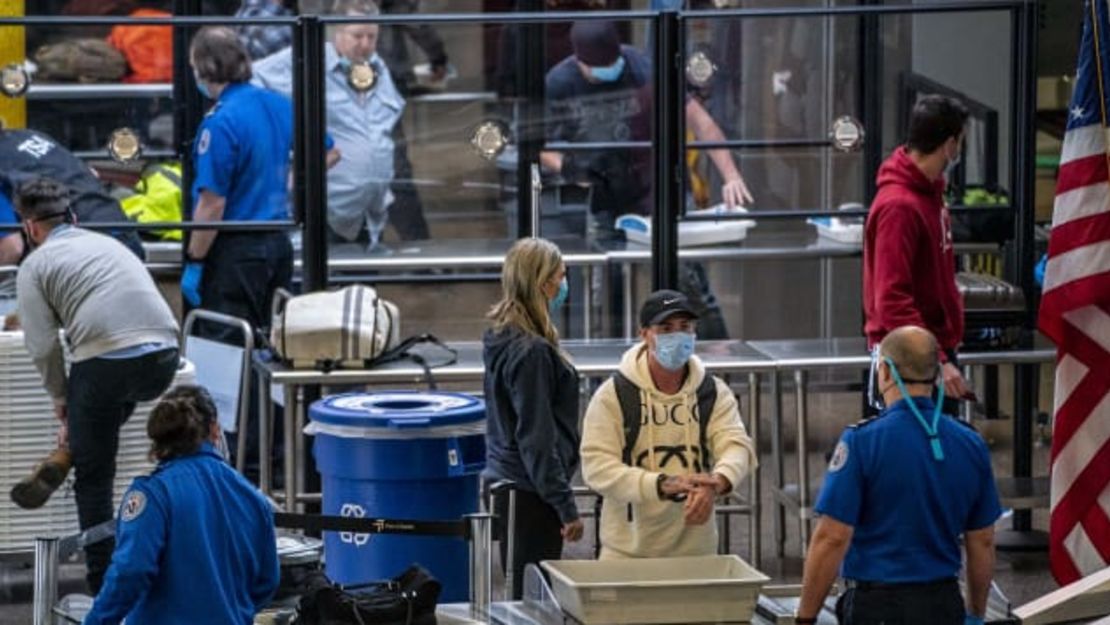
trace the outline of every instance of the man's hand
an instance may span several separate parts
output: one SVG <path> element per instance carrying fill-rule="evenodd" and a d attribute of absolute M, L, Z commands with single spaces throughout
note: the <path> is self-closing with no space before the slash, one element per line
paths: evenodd
<path fill-rule="evenodd" d="M 66 404 L 54 403 L 54 416 L 59 422 L 59 429 L 56 436 L 56 445 L 60 448 L 68 448 L 68 413 Z"/>
<path fill-rule="evenodd" d="M 584 525 L 580 519 L 576 519 L 563 525 L 561 531 L 562 538 L 569 542 L 576 542 L 581 539 L 584 533 Z"/>
<path fill-rule="evenodd" d="M 739 176 L 729 181 L 724 183 L 721 188 L 722 200 L 729 208 L 749 205 L 753 202 L 753 198 L 743 178 Z"/>
<path fill-rule="evenodd" d="M 688 476 L 692 483 L 697 486 L 706 486 L 712 488 L 716 496 L 722 496 L 732 491 L 733 487 L 729 480 L 719 473 L 706 474 L 702 473 Z"/>
<path fill-rule="evenodd" d="M 681 476 L 666 476 L 659 486 L 659 491 L 664 498 L 673 498 L 677 496 L 685 495 L 697 486 L 691 480 L 690 476 L 679 475 Z"/>
<path fill-rule="evenodd" d="M 946 396 L 958 399 L 969 399 L 972 395 L 962 374 L 958 367 L 957 367 L 949 361 L 942 366 L 942 373 L 945 392 Z"/>
<path fill-rule="evenodd" d="M 708 485 L 701 485 L 691 490 L 684 505 L 684 520 L 687 525 L 697 526 L 705 524 L 712 517 L 716 494 L 714 488 Z"/>
<path fill-rule="evenodd" d="M 326 156 L 326 168 L 330 169 L 336 165 L 340 161 L 342 157 L 341 151 L 337 148 L 334 147 L 327 151 Z"/>

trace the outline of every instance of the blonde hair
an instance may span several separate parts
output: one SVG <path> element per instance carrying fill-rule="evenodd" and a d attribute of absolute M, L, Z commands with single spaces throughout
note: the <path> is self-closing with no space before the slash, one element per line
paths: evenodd
<path fill-rule="evenodd" d="M 502 298 L 490 311 L 487 316 L 492 322 L 495 330 L 499 331 L 511 326 L 545 339 L 555 347 L 559 346 L 559 337 L 548 311 L 548 301 L 542 290 L 542 286 L 553 279 L 563 265 L 561 252 L 555 244 L 543 238 L 519 239 L 507 253 L 501 274 Z"/>

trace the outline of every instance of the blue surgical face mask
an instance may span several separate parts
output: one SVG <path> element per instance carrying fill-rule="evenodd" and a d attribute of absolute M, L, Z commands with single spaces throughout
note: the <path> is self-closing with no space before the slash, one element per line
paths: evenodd
<path fill-rule="evenodd" d="M 614 82 L 618 80 L 622 74 L 625 67 L 625 60 L 623 56 L 617 59 L 611 66 L 601 67 L 590 66 L 590 73 L 591 77 L 600 82 L 607 83 Z"/>
<path fill-rule="evenodd" d="M 682 369 L 693 354 L 696 340 L 695 334 L 684 332 L 672 332 L 664 334 L 656 334 L 654 355 L 659 364 L 669 371 L 677 371 Z"/>
<path fill-rule="evenodd" d="M 549 311 L 552 315 L 563 306 L 567 300 L 569 293 L 569 287 L 565 275 L 560 282 L 556 295 L 549 301 Z"/>
<path fill-rule="evenodd" d="M 195 70 L 194 72 L 195 83 L 197 86 L 197 88 L 201 95 L 209 99 L 213 99 L 208 88 L 207 83 L 202 80 L 199 75 Z"/>

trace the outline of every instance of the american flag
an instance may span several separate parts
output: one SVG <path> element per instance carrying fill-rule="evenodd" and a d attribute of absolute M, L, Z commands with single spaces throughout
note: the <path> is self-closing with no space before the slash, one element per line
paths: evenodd
<path fill-rule="evenodd" d="M 1057 582 L 1066 584 L 1110 565 L 1110 142 L 1108 138 L 1108 109 L 1110 105 L 1110 7 L 1107 0 L 1087 0 L 1074 94 L 1071 100 L 1056 192 L 1039 327 L 1058 346 L 1055 388 L 1055 419 L 1051 459 L 1050 563 Z"/>

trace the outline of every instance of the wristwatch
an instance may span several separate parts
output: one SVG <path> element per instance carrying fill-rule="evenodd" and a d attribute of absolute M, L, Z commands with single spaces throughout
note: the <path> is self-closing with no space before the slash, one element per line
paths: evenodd
<path fill-rule="evenodd" d="M 816 616 L 812 617 L 803 617 L 795 616 L 794 621 L 795 625 L 803 625 L 816 624 L 818 620 Z"/>

